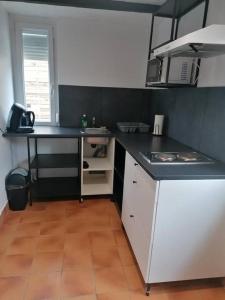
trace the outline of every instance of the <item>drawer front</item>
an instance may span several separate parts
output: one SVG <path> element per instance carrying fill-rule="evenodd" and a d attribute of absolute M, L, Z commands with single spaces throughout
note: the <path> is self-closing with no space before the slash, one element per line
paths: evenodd
<path fill-rule="evenodd" d="M 136 179 L 135 169 L 134 162 L 133 158 L 127 153 L 126 152 L 126 157 L 125 172 L 124 181 L 123 200 L 123 205 L 126 205 L 128 202 L 128 206 L 130 207 L 132 202 L 132 198 L 133 198 L 136 191 L 136 187 L 133 183 Z"/>
<path fill-rule="evenodd" d="M 138 165 L 137 163 L 131 155 L 127 152 L 126 153 L 126 157 L 125 168 L 125 172 L 126 176 L 130 178 L 131 181 L 136 180 L 136 170 Z"/>

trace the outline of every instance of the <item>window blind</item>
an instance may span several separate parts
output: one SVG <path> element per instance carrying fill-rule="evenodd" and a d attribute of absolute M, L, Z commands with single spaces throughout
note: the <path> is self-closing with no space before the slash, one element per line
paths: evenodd
<path fill-rule="evenodd" d="M 48 59 L 49 52 L 48 39 L 48 34 L 37 34 L 33 33 L 23 32 L 23 51 L 24 59 L 29 60 L 36 60 L 47 61 Z"/>

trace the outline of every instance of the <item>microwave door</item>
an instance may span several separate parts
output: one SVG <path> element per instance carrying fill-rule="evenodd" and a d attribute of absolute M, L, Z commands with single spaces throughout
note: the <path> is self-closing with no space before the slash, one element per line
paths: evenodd
<path fill-rule="evenodd" d="M 149 84 L 159 82 L 161 81 L 161 74 L 162 62 L 158 59 L 154 59 L 150 61 L 149 61 L 148 65 L 147 78 L 147 83 Z"/>
<path fill-rule="evenodd" d="M 168 60 L 167 58 L 162 59 L 158 58 L 149 61 L 148 67 L 147 80 L 147 84 L 150 85 L 157 84 L 161 84 L 166 83 L 167 70 Z"/>

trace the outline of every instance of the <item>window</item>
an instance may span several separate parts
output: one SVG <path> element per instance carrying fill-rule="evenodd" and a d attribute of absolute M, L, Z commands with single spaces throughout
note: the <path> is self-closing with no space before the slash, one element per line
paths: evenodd
<path fill-rule="evenodd" d="M 28 110 L 34 111 L 36 119 L 36 124 L 40 125 L 43 124 L 55 124 L 56 105 L 54 89 L 53 49 L 52 30 L 47 26 L 29 26 L 21 24 L 17 24 L 16 29 L 16 66 L 17 70 L 16 75 L 16 102 L 23 103 Z"/>

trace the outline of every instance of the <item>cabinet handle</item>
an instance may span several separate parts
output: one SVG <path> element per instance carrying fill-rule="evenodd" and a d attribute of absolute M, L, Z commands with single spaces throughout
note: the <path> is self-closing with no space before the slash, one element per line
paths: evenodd
<path fill-rule="evenodd" d="M 137 181 L 133 181 L 133 184 L 137 184 Z"/>
<path fill-rule="evenodd" d="M 138 163 L 134 163 L 134 166 L 138 166 Z"/>
<path fill-rule="evenodd" d="M 130 218 L 134 218 L 134 215 L 130 215 Z"/>

